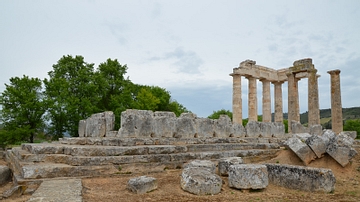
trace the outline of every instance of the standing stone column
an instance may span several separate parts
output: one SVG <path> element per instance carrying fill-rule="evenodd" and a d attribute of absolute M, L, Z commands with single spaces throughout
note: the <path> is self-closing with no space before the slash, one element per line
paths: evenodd
<path fill-rule="evenodd" d="M 315 69 L 312 69 L 308 70 L 308 126 L 319 125 L 320 125 L 320 119 L 319 102 L 318 87 L 318 83 L 317 79 L 318 79 L 316 74 L 317 70 Z"/>
<path fill-rule="evenodd" d="M 295 78 L 295 74 L 292 73 L 292 72 L 288 72 L 290 73 L 287 73 L 288 79 L 288 132 L 290 133 L 292 132 L 291 127 L 291 121 L 293 120 L 299 122 L 300 122 L 299 107 L 298 87 L 298 79 Z"/>
<path fill-rule="evenodd" d="M 251 121 L 257 121 L 257 87 L 256 78 L 249 76 L 245 77 L 248 79 L 249 83 L 248 101 L 248 120 Z"/>
<path fill-rule="evenodd" d="M 337 69 L 337 70 L 328 71 L 327 73 L 329 73 L 331 77 L 331 108 L 332 126 L 332 130 L 337 134 L 338 134 L 343 131 L 343 122 L 342 111 L 341 94 L 340 81 L 340 77 L 339 75 L 341 71 Z"/>
<path fill-rule="evenodd" d="M 241 80 L 241 75 L 237 74 L 233 74 L 233 105 L 232 109 L 233 113 L 233 123 L 243 124 L 242 123 L 242 103 Z"/>
<path fill-rule="evenodd" d="M 262 122 L 271 122 L 271 104 L 270 87 L 270 81 L 265 79 L 261 79 L 262 84 L 263 88 L 262 93 Z"/>
<path fill-rule="evenodd" d="M 283 112 L 282 95 L 282 83 L 284 82 L 273 82 L 274 86 L 274 94 L 275 94 L 274 98 L 275 102 L 274 101 L 275 114 L 274 121 L 276 122 L 283 123 Z"/>

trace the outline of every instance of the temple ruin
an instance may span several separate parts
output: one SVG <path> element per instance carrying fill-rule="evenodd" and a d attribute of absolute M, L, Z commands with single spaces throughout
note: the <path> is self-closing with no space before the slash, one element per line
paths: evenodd
<path fill-rule="evenodd" d="M 277 70 L 259 65 L 256 65 L 256 61 L 248 60 L 241 62 L 239 67 L 233 69 L 233 73 L 229 75 L 233 77 L 233 122 L 242 124 L 242 108 L 241 77 L 248 79 L 248 121 L 257 121 L 257 107 L 258 103 L 257 98 L 257 80 L 262 81 L 262 110 L 263 122 L 271 122 L 271 102 L 270 83 L 274 84 L 274 122 L 279 123 L 283 122 L 282 84 L 287 81 L 288 87 L 288 132 L 292 133 L 292 121 L 300 122 L 298 83 L 299 79 L 308 78 L 308 127 L 320 125 L 319 97 L 318 88 L 318 79 L 321 75 L 318 75 L 311 58 L 304 59 L 295 61 L 291 67 Z M 333 125 L 335 133 L 340 133 L 342 130 L 341 99 L 340 90 L 340 81 L 339 77 L 340 69 L 327 72 L 331 75 L 332 109 Z"/>

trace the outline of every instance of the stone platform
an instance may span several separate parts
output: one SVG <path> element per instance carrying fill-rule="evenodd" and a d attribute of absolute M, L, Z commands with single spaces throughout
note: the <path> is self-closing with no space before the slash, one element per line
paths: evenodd
<path fill-rule="evenodd" d="M 285 139 L 275 138 L 186 138 L 129 138 L 107 137 L 97 138 L 83 137 L 81 138 L 62 138 L 58 142 L 35 144 L 26 143 L 19 147 L 12 148 L 6 152 L 6 158 L 9 163 L 14 174 L 14 180 L 19 184 L 39 184 L 43 179 L 65 177 L 87 177 L 119 174 L 160 172 L 166 169 L 177 169 L 182 168 L 184 164 L 194 159 L 217 161 L 222 158 L 231 157 L 241 157 L 247 162 L 256 162 L 275 157 Z"/>

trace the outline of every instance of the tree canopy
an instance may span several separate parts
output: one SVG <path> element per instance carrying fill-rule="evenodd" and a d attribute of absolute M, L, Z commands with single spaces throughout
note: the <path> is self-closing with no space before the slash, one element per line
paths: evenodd
<path fill-rule="evenodd" d="M 49 78 L 42 81 L 37 78 L 30 78 L 26 76 L 22 78 L 15 77 L 10 79 L 10 84 L 6 84 L 6 89 L 1 95 L 0 99 L 2 107 L 1 115 L 2 127 L 0 130 L 0 141 L 6 143 L 12 143 L 22 141 L 26 141 L 33 142 L 35 134 L 41 130 L 49 134 L 55 139 L 67 134 L 74 136 L 78 136 L 78 124 L 80 120 L 88 118 L 92 114 L 105 111 L 113 111 L 116 119 L 115 125 L 115 129 L 120 128 L 120 118 L 121 112 L 127 109 L 138 109 L 158 111 L 173 111 L 178 117 L 182 112 L 189 112 L 184 106 L 171 98 L 170 92 L 163 88 L 156 86 L 141 85 L 132 83 L 125 75 L 127 72 L 127 65 L 122 65 L 116 60 L 108 59 L 99 65 L 95 71 L 94 64 L 86 62 L 82 56 L 76 56 L 66 55 L 61 58 L 52 66 L 52 70 L 48 72 Z"/>
<path fill-rule="evenodd" d="M 43 115 L 46 109 L 41 90 L 42 90 L 42 83 L 40 79 L 36 78 L 30 78 L 26 76 L 21 77 L 23 78 L 15 77 L 10 78 L 10 84 L 5 84 L 6 88 L 0 97 L 0 104 L 2 105 L 1 116 L 0 118 L 3 126 L 0 137 L 0 141 L 4 143 L 11 143 L 25 140 L 31 142 L 33 142 L 35 134 L 42 129 L 44 124 Z"/>

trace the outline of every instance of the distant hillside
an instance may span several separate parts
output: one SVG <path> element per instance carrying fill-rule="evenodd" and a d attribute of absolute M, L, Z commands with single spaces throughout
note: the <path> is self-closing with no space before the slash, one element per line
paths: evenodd
<path fill-rule="evenodd" d="M 353 119 L 360 119 L 360 107 L 353 107 L 351 108 L 343 108 L 342 110 L 343 114 L 343 118 L 344 120 Z M 329 128 L 326 126 L 330 125 L 331 127 L 331 109 L 321 109 L 320 112 L 321 126 L 322 124 L 324 128 Z M 307 112 L 300 114 L 300 122 L 305 125 L 308 123 L 308 112 Z M 288 113 L 284 113 L 284 119 L 287 119 L 288 117 Z"/>

